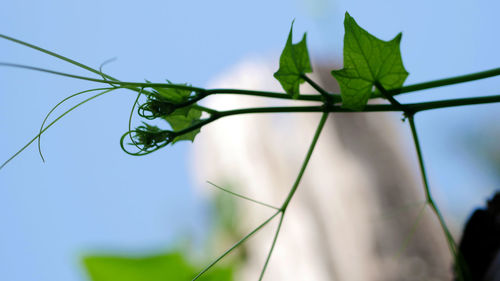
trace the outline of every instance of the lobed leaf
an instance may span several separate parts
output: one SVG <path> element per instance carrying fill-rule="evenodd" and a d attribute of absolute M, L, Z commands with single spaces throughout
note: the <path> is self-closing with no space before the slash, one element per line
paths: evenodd
<path fill-rule="evenodd" d="M 306 34 L 304 33 L 302 40 L 296 44 L 292 44 L 293 21 L 288 38 L 285 46 L 280 57 L 279 70 L 274 73 L 274 77 L 279 81 L 286 93 L 292 95 L 293 99 L 299 97 L 299 85 L 305 81 L 301 76 L 312 71 L 306 41 Z"/>
<path fill-rule="evenodd" d="M 402 86 L 408 74 L 403 65 L 400 50 L 400 43 L 402 35 L 400 32 L 394 39 L 388 41 L 384 41 L 377 38 L 369 33 L 358 25 L 352 17 L 346 12 L 344 23 L 345 28 L 344 45 L 344 68 L 340 70 L 334 70 L 331 72 L 340 85 L 343 107 L 355 110 L 362 110 L 369 100 L 375 82 L 378 82 L 387 90 L 398 88 Z"/>
<path fill-rule="evenodd" d="M 185 129 L 194 125 L 200 120 L 202 113 L 201 111 L 191 106 L 187 106 L 189 107 L 185 107 L 177 109 L 169 115 L 163 117 L 170 125 L 175 132 Z M 172 144 L 178 141 L 183 140 L 187 140 L 194 141 L 195 136 L 200 132 L 200 128 L 192 131 L 176 137 L 172 142 Z"/>

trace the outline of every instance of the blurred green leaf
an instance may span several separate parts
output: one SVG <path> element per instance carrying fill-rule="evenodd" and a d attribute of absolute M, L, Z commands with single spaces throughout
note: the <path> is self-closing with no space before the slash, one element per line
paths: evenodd
<path fill-rule="evenodd" d="M 401 32 L 392 41 L 383 41 L 370 34 L 358 25 L 350 15 L 346 12 L 344 24 L 345 29 L 343 57 L 344 55 L 344 68 L 340 70 L 333 70 L 332 74 L 336 79 L 340 86 L 343 103 L 343 107 L 355 110 L 362 110 L 370 97 L 375 82 L 378 82 L 387 90 L 398 88 L 402 86 L 408 74 L 403 65 L 400 50 Z"/>
<path fill-rule="evenodd" d="M 288 38 L 285 46 L 280 57 L 280 65 L 278 71 L 274 73 L 274 76 L 281 84 L 286 93 L 292 95 L 293 99 L 299 97 L 299 85 L 304 82 L 300 75 L 312 72 L 306 41 L 306 34 L 304 33 L 302 40 L 296 44 L 292 44 L 293 21 Z"/>
<path fill-rule="evenodd" d="M 89 256 L 84 259 L 84 264 L 92 281 L 189 281 L 202 269 L 192 265 L 185 259 L 181 253 L 169 253 L 169 254 L 138 258 L 115 256 Z M 232 281 L 233 270 L 229 267 L 215 267 L 206 272 L 199 280 L 210 281 Z"/>

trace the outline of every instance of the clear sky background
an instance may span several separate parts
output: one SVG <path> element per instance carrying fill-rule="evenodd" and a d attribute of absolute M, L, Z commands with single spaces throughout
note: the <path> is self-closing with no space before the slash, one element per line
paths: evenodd
<path fill-rule="evenodd" d="M 284 45 L 291 21 L 295 19 L 296 38 L 306 30 L 312 58 L 318 60 L 326 57 L 341 58 L 344 14 L 346 10 L 364 27 L 381 39 L 388 40 L 403 31 L 402 50 L 404 64 L 410 73 L 407 84 L 500 67 L 499 1 L 301 1 L 234 1 L 224 0 L 202 1 L 51 1 L 7 0 L 0 11 L 0 33 L 38 45 L 94 67 L 113 56 L 119 59 L 105 67 L 106 72 L 125 81 L 161 81 L 186 82 L 203 87 L 212 78 L 248 56 L 265 56 L 278 62 L 279 52 Z M 186 235 L 201 237 L 208 231 L 209 206 L 196 196 L 191 185 L 188 159 L 189 143 L 181 143 L 145 157 L 132 157 L 122 152 L 118 144 L 120 136 L 127 130 L 128 115 L 135 95 L 123 91 L 109 94 L 78 109 L 49 130 L 42 140 L 47 163 L 42 163 L 34 144 L 0 172 L 0 277 L 10 281 L 68 281 L 85 280 L 80 267 L 80 255 L 93 250 L 142 251 L 150 249 L 166 249 Z M 473 208 L 481 204 L 498 185 L 494 173 L 473 156 L 474 147 L 469 140 L 479 137 L 490 129 L 499 131 L 499 104 L 429 112 L 416 116 L 433 190 L 449 221 L 461 223 Z M 1 138 L 0 161 L 6 159 L 35 135 L 43 118 L 50 108 L 66 96 L 96 85 L 92 83 L 19 69 L 0 68 L 0 124 Z M 26 64 L 91 76 L 82 70 L 30 49 L 2 40 L 0 44 L 0 61 Z M 405 96 L 402 101 L 451 98 L 479 95 L 498 94 L 500 77 Z"/>

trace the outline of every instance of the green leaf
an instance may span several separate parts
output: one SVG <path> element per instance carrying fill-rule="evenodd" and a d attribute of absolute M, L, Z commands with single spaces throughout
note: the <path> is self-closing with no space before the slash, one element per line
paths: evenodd
<path fill-rule="evenodd" d="M 292 95 L 293 99 L 299 97 L 299 85 L 304 82 L 301 75 L 312 72 L 306 41 L 306 34 L 304 33 L 302 40 L 296 44 L 292 44 L 293 21 L 286 44 L 280 57 L 280 65 L 278 71 L 274 73 L 274 76 L 281 84 L 286 93 Z"/>
<path fill-rule="evenodd" d="M 181 280 L 188 280 L 191 276 L 192 270 L 180 254 L 171 254 L 141 258 L 134 258 L 106 256 L 100 256 L 88 257 L 84 259 L 84 263 L 90 276 L 93 281 L 146 281 Z"/>
<path fill-rule="evenodd" d="M 91 256 L 84 258 L 84 264 L 92 281 L 180 281 L 191 280 L 201 269 L 194 266 L 187 261 L 181 253 L 175 253 L 138 258 L 118 256 Z M 215 267 L 203 275 L 199 280 L 210 281 L 231 281 L 233 273 L 231 267 Z"/>
<path fill-rule="evenodd" d="M 186 101 L 191 95 L 192 91 L 190 90 L 181 89 L 169 88 L 165 88 L 157 86 L 156 86 L 151 88 L 155 91 L 153 91 L 157 96 L 159 98 L 164 101 L 172 102 L 173 103 L 177 104 Z M 175 85 L 175 84 L 168 80 L 167 81 L 168 84 Z M 177 85 L 187 86 L 189 84 L 186 83 Z M 152 82 L 146 80 L 147 84 Z"/>
<path fill-rule="evenodd" d="M 343 107 L 355 110 L 362 110 L 369 100 L 375 82 L 378 82 L 387 90 L 398 88 L 402 86 L 408 74 L 403 65 L 400 50 L 401 32 L 392 41 L 383 41 L 370 34 L 359 26 L 351 16 L 346 12 L 344 23 L 345 28 L 344 47 L 344 68 L 340 70 L 336 70 L 332 71 L 332 75 L 336 78 L 340 86 L 343 103 Z"/>
<path fill-rule="evenodd" d="M 187 128 L 196 124 L 200 120 L 202 113 L 200 110 L 196 109 L 191 106 L 187 106 L 189 107 L 185 107 L 177 109 L 169 115 L 163 117 L 170 125 L 174 131 L 179 131 Z M 173 140 L 172 144 L 178 141 L 183 140 L 188 140 L 193 141 L 196 136 L 200 131 L 200 129 L 197 129 L 190 132 L 184 134 L 177 137 Z"/>

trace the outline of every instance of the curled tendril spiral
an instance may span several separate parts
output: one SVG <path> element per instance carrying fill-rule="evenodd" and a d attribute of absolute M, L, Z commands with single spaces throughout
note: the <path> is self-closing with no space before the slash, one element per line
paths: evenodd
<path fill-rule="evenodd" d="M 127 131 L 126 133 L 121 136 L 120 142 L 121 148 L 127 153 L 131 155 L 138 156 L 145 155 L 153 152 L 169 144 L 173 141 L 175 137 L 175 133 L 171 131 L 167 130 L 163 130 L 155 126 L 144 123 L 144 125 L 138 127 L 134 130 Z M 125 147 L 125 138 L 129 135 L 134 143 L 126 143 L 129 145 L 133 145 L 139 149 L 139 151 L 135 152 L 128 151 Z"/>
<path fill-rule="evenodd" d="M 146 119 L 151 120 L 160 117 L 166 116 L 172 113 L 178 106 L 172 102 L 166 101 L 153 95 L 149 95 L 147 101 L 143 104 L 138 107 L 138 115 Z"/>

